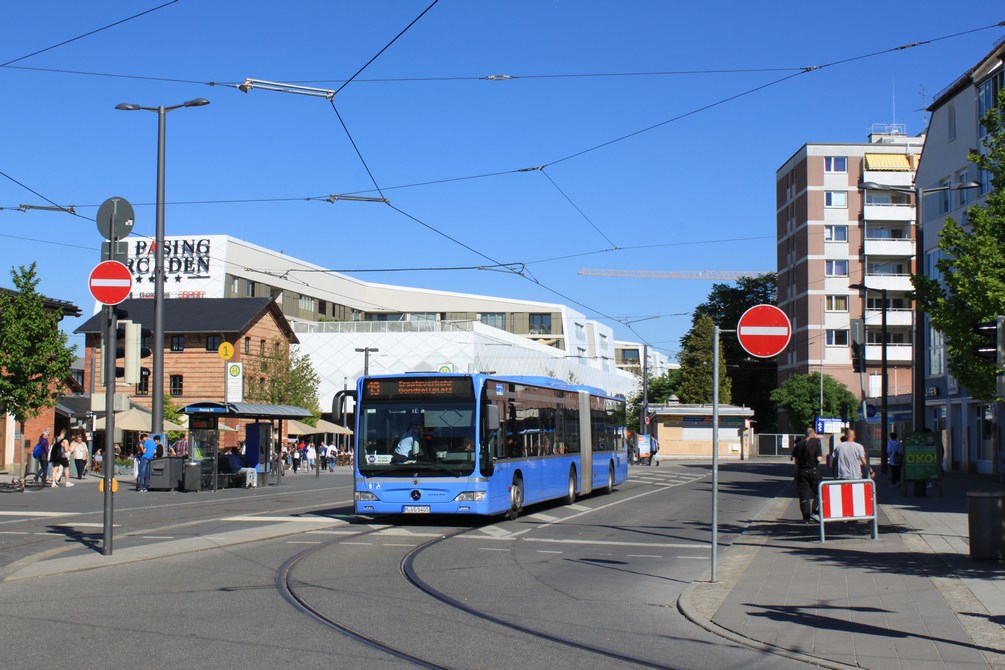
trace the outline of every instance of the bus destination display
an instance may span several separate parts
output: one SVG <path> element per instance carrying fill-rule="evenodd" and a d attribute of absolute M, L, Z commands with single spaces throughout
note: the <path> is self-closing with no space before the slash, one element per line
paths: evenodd
<path fill-rule="evenodd" d="M 397 400 L 422 398 L 440 400 L 468 400 L 473 399 L 473 388 L 470 378 L 464 377 L 445 377 L 415 378 L 409 377 L 390 379 L 368 379 L 364 385 L 364 398 L 374 400 Z"/>

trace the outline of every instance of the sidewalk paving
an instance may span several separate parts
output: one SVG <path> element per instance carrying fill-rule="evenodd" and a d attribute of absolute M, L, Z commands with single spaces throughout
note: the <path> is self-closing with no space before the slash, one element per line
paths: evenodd
<path fill-rule="evenodd" d="M 909 498 L 883 479 L 877 481 L 880 510 L 878 540 L 870 539 L 871 522 L 828 522 L 826 543 L 820 544 L 818 524 L 803 524 L 793 487 L 788 497 L 777 499 L 730 548 L 717 566 L 717 583 L 698 582 L 686 589 L 678 604 L 682 612 L 698 624 L 731 640 L 830 668 L 914 669 L 925 668 L 973 668 L 1005 670 L 1005 564 L 970 560 L 966 491 L 1005 489 L 990 479 L 949 474 L 944 481 L 943 495 L 930 488 L 925 497 Z"/>

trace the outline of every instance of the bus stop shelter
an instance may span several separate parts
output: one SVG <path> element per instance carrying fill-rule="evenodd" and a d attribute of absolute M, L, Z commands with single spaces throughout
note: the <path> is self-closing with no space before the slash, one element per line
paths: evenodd
<path fill-rule="evenodd" d="M 220 420 L 228 418 L 254 420 L 245 426 L 246 432 L 245 448 L 241 460 L 242 468 L 254 468 L 267 484 L 278 485 L 281 479 L 281 442 L 275 437 L 283 435 L 282 422 L 310 417 L 311 411 L 295 406 L 252 403 L 236 403 L 213 401 L 201 401 L 184 406 L 178 411 L 189 417 L 189 452 L 184 466 L 183 485 L 184 490 L 199 490 L 190 487 L 217 489 L 221 478 L 221 462 L 224 456 L 219 449 Z M 274 427 L 274 421 L 279 423 L 278 428 Z"/>

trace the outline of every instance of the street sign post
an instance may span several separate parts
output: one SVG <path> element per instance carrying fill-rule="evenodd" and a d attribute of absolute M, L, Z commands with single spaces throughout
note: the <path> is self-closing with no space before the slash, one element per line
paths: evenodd
<path fill-rule="evenodd" d="M 100 263 L 91 271 L 88 284 L 90 292 L 96 301 L 105 305 L 116 305 L 128 298 L 133 286 L 133 281 L 131 273 L 125 265 L 117 261 L 105 261 Z"/>
<path fill-rule="evenodd" d="M 758 358 L 768 358 L 776 356 L 786 349 L 791 338 L 791 325 L 787 316 L 781 309 L 769 304 L 762 304 L 749 308 L 741 317 L 737 326 L 737 334 L 739 342 L 746 352 Z"/>
<path fill-rule="evenodd" d="M 119 197 L 112 197 L 103 202 L 98 211 L 96 221 L 99 233 L 107 240 L 118 240 L 129 236 L 134 225 L 135 216 L 133 207 L 126 199 Z"/>

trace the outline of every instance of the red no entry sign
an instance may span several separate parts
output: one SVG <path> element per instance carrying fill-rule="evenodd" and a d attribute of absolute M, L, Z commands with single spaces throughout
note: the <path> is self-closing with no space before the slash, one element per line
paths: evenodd
<path fill-rule="evenodd" d="M 119 304 L 129 296 L 133 285 L 133 281 L 131 273 L 125 265 L 117 261 L 105 261 L 94 267 L 89 276 L 89 290 L 93 297 L 99 302 L 106 305 L 112 305 Z"/>
<path fill-rule="evenodd" d="M 786 314 L 777 307 L 767 304 L 761 304 L 750 308 L 741 317 L 737 326 L 737 333 L 740 344 L 751 355 L 763 358 L 773 357 L 782 352 L 787 346 L 791 337 L 791 324 Z"/>

